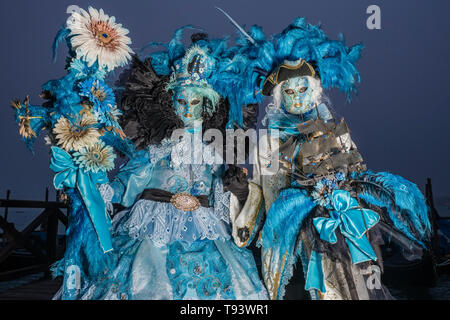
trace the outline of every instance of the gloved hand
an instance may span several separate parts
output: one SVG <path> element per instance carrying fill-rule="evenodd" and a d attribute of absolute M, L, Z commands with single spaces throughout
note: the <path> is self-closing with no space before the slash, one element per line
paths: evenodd
<path fill-rule="evenodd" d="M 248 179 L 247 174 L 245 170 L 237 166 L 233 165 L 229 165 L 228 169 L 223 176 L 222 180 L 224 187 L 225 192 L 229 191 L 233 193 L 237 197 L 239 201 L 242 205 L 246 202 L 249 192 L 248 183 Z"/>

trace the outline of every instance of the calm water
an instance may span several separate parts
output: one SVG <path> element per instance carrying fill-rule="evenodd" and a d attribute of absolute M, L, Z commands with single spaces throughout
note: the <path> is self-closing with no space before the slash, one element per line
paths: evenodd
<path fill-rule="evenodd" d="M 440 277 L 438 281 L 436 286 L 432 288 L 414 287 L 404 288 L 400 289 L 390 288 L 391 293 L 396 299 L 403 300 L 450 300 L 450 275 L 447 274 Z M 44 276 L 43 272 L 38 274 L 32 275 L 17 280 L 5 282 L 0 282 L 0 293 L 32 282 L 40 279 Z"/>
<path fill-rule="evenodd" d="M 403 300 L 450 300 L 450 274 L 444 274 L 439 277 L 435 287 L 389 287 L 391 293 L 396 299 Z M 14 222 L 18 230 L 21 230 L 27 226 L 40 212 L 35 210 L 10 210 L 10 222 Z M 15 288 L 40 279 L 45 275 L 41 273 L 24 277 L 17 280 L 5 282 L 0 282 L 0 292 L 4 292 L 10 289 Z M 450 217 L 449 197 L 445 197 L 445 199 L 438 199 L 436 207 L 439 213 L 442 217 Z M 60 234 L 64 234 L 64 228 L 60 225 L 59 232 Z"/>
<path fill-rule="evenodd" d="M 0 282 L 0 293 L 5 292 L 10 289 L 13 289 L 27 284 L 41 279 L 44 277 L 44 273 L 37 273 L 39 274 L 29 275 L 16 280 L 10 281 Z"/>
<path fill-rule="evenodd" d="M 439 277 L 435 287 L 431 288 L 421 287 L 405 287 L 400 289 L 398 288 L 389 288 L 393 296 L 398 299 L 403 300 L 450 300 L 450 274 L 446 274 Z"/>

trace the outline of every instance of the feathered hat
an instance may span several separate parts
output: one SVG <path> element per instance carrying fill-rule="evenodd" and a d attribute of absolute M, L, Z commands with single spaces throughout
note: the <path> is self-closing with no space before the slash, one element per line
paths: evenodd
<path fill-rule="evenodd" d="M 246 65 L 247 82 L 246 91 L 256 91 L 264 95 L 270 95 L 274 87 L 283 81 L 293 77 L 304 76 L 320 77 L 323 88 L 337 88 L 346 93 L 348 100 L 352 93 L 357 93 L 355 84 L 361 80 L 355 64 L 360 58 L 363 45 L 359 44 L 347 48 L 343 35 L 339 34 L 339 40 L 330 40 L 325 34 L 319 25 L 311 25 L 303 18 L 298 18 L 280 33 L 273 36 L 271 40 L 267 40 L 260 26 L 253 26 L 248 34 L 241 35 L 237 41 L 238 46 L 233 60 L 240 65 Z"/>
<path fill-rule="evenodd" d="M 208 81 L 213 73 L 216 65 L 215 59 L 209 56 L 207 49 L 203 48 L 196 44 L 189 48 L 184 57 L 175 64 L 175 71 L 171 74 L 171 78 L 167 88 L 169 90 L 173 90 L 176 88 L 190 87 L 199 92 L 211 102 L 209 110 L 207 110 L 210 115 L 214 112 L 217 105 L 220 99 L 220 95 L 216 92 Z"/>

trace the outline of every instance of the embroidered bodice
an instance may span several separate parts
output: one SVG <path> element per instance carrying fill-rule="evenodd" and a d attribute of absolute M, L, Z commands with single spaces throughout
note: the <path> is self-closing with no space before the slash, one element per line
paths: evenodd
<path fill-rule="evenodd" d="M 137 200 L 137 196 L 146 189 L 159 189 L 171 192 L 175 194 L 180 193 L 189 193 L 195 196 L 205 195 L 210 196 L 213 192 L 214 179 L 219 178 L 223 170 L 223 166 L 214 164 L 214 158 L 203 156 L 214 154 L 210 147 L 204 144 L 198 145 L 191 143 L 190 138 L 186 138 L 179 141 L 172 141 L 168 139 L 163 140 L 160 145 L 150 145 L 147 150 L 139 151 L 135 158 L 131 159 L 127 164 L 117 175 L 115 180 L 111 185 L 114 190 L 114 195 L 113 202 L 119 202 L 126 207 L 130 206 Z"/>

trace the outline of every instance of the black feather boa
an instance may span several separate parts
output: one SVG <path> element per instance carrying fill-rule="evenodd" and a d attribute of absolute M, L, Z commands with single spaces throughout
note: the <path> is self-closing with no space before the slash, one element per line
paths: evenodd
<path fill-rule="evenodd" d="M 171 136 L 174 129 L 183 128 L 183 121 L 177 117 L 172 107 L 172 101 L 170 93 L 164 90 L 169 80 L 169 76 L 158 76 L 152 68 L 150 59 L 143 62 L 136 57 L 133 60 L 133 64 L 126 83 L 126 87 L 122 99 L 122 105 L 123 115 L 120 123 L 125 133 L 134 143 L 137 149 L 143 149 L 152 144 L 160 144 L 163 139 Z"/>

